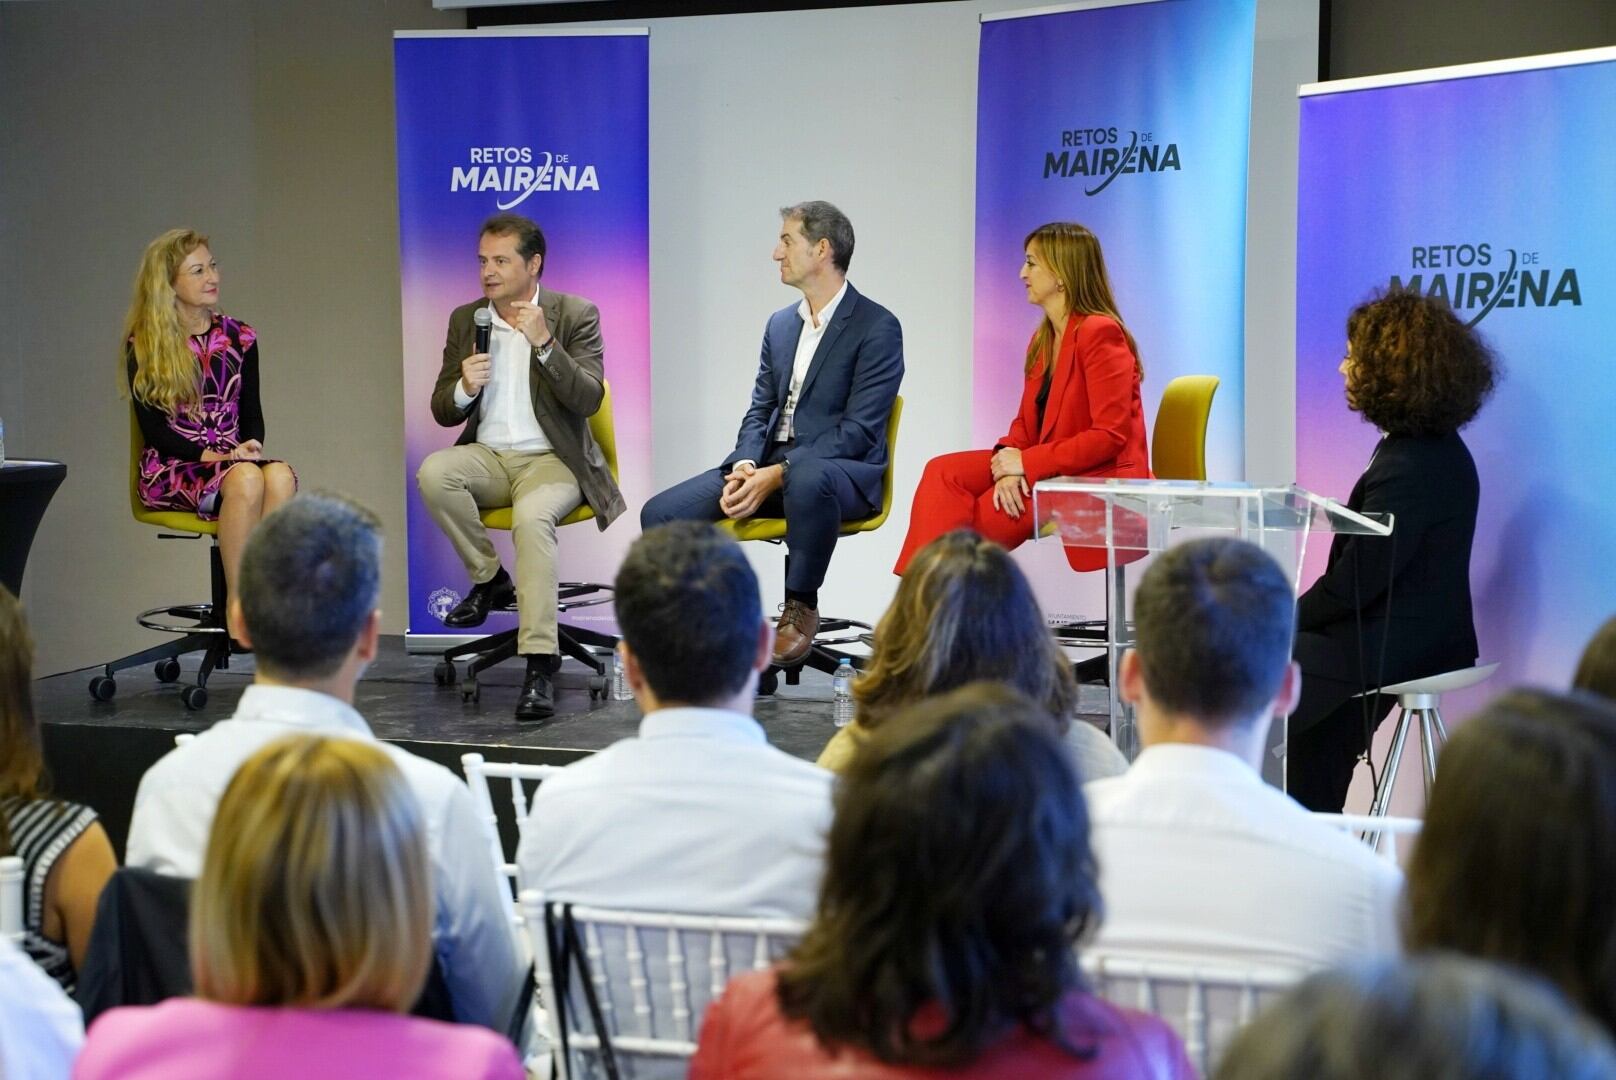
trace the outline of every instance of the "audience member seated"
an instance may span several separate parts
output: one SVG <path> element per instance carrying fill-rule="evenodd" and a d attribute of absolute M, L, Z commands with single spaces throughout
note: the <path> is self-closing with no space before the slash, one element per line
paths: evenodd
<path fill-rule="evenodd" d="M 143 776 L 137 792 L 127 849 L 128 864 L 183 877 L 195 877 L 200 870 L 219 799 L 239 765 L 267 742 L 290 733 L 303 732 L 375 741 L 371 730 L 352 704 L 356 683 L 378 650 L 381 541 L 378 521 L 365 509 L 335 496 L 300 495 L 263 520 L 248 542 L 228 614 L 232 635 L 255 650 L 256 673 L 231 718 L 217 723 L 189 744 L 170 751 Z M 393 759 L 422 805 L 431 852 L 436 894 L 435 945 L 457 1019 L 506 1031 L 525 978 L 510 922 L 510 905 L 488 857 L 491 840 L 466 787 L 450 770 L 389 744 L 376 743 Z"/>
<path fill-rule="evenodd" d="M 373 742 L 292 734 L 268 743 L 241 766 L 219 801 L 191 908 L 190 948 L 197 998 L 175 998 L 154 1006 L 113 1009 L 94 1022 L 74 1075 L 79 1080 L 205 1080 L 238 1076 L 297 1077 L 303 1080 L 412 1077 L 451 1080 L 521 1080 L 523 1069 L 510 1043 L 482 1029 L 404 1016 L 424 985 L 432 955 L 433 896 L 427 830 L 420 800 L 389 754 Z"/>
<path fill-rule="evenodd" d="M 0 936 L 0 1076 L 10 1080 L 66 1080 L 84 1039 L 83 1021 L 79 1009 L 58 984 L 51 980 L 27 955 L 8 940 Z"/>
<path fill-rule="evenodd" d="M 762 728 L 751 716 L 757 677 L 770 664 L 773 630 L 763 616 L 758 582 L 739 546 L 708 523 L 678 522 L 648 530 L 632 545 L 615 579 L 615 607 L 627 680 L 643 713 L 638 736 L 623 740 L 551 776 L 538 789 L 518 858 L 523 888 L 543 890 L 550 899 L 623 908 L 804 919 L 812 910 L 830 814 L 832 774 L 769 746 Z"/>
<path fill-rule="evenodd" d="M 819 765 L 844 773 L 860 743 L 894 713 L 918 701 L 979 680 L 1000 681 L 1021 691 L 1046 708 L 1075 757 L 1080 777 L 1087 780 L 1120 774 L 1128 763 L 1107 736 L 1093 725 L 1073 718 L 1078 691 L 1070 665 L 1052 636 L 1026 577 L 1003 547 L 969 530 L 957 530 L 932 541 L 913 555 L 893 600 L 877 625 L 869 664 L 854 685 L 856 720 L 836 733 L 819 756 Z"/>
<path fill-rule="evenodd" d="M 1616 1032 L 1616 807 L 1616 705 L 1591 695 L 1518 690 L 1505 694 L 1459 728 L 1443 752 L 1424 827 L 1409 864 L 1409 914 L 1405 941 L 1410 953 L 1430 949 L 1450 950 L 1538 972 L 1610 1031 Z"/>
<path fill-rule="evenodd" d="M 1491 1080 L 1552 1077 L 1558 1080 L 1595 1080 L 1616 1075 L 1616 1055 L 1602 1030 L 1567 1006 L 1551 989 L 1505 968 L 1450 955 L 1403 962 L 1387 960 L 1314 975 L 1270 1008 L 1235 1038 L 1215 1073 L 1216 1080 L 1434 1080 Z"/>
<path fill-rule="evenodd" d="M 21 856 L 24 863 L 24 950 L 67 991 L 71 993 L 88 944 L 100 892 L 117 865 L 108 837 L 93 809 L 50 797 L 41 749 L 40 736 L 31 693 L 33 646 L 21 605 L 5 587 L 0 585 L 0 854 Z"/>
<path fill-rule="evenodd" d="M 1124 656 L 1119 691 L 1136 709 L 1144 750 L 1124 775 L 1087 785 L 1107 918 L 1096 947 L 1163 958 L 1312 967 L 1351 957 L 1396 953 L 1401 873 L 1362 843 L 1322 822 L 1259 776 L 1270 720 L 1292 708 L 1299 693 L 1299 671 L 1290 658 L 1294 609 L 1291 585 L 1275 561 L 1255 545 L 1232 539 L 1201 539 L 1167 550 L 1142 575 L 1135 598 L 1136 648 Z"/>
<path fill-rule="evenodd" d="M 1588 691 L 1608 699 L 1616 700 L 1616 616 L 1604 623 L 1589 641 L 1579 661 L 1573 680 L 1573 689 Z"/>
<path fill-rule="evenodd" d="M 737 976 L 705 1016 L 690 1080 L 841 1077 L 884 1078 L 945 1075 L 975 1078 L 1175 1078 L 1195 1075 L 1177 1038 L 1160 1019 L 1116 1007 L 1082 990 L 1073 944 L 1101 915 L 1081 783 L 1040 705 L 1002 685 L 977 683 L 902 711 L 873 731 L 839 784 L 818 913 L 803 940 L 779 968 Z"/>

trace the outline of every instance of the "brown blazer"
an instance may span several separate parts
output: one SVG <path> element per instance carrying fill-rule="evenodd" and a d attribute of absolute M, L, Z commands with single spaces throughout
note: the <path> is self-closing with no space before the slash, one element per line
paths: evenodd
<path fill-rule="evenodd" d="M 603 346 L 597 306 L 583 298 L 542 288 L 538 300 L 555 340 L 547 361 L 541 364 L 534 349 L 530 376 L 534 413 L 553 450 L 577 479 L 585 502 L 591 507 L 602 531 L 627 508 L 602 451 L 590 432 L 587 421 L 600 407 L 604 394 Z M 475 351 L 474 311 L 489 304 L 484 298 L 457 307 L 450 315 L 441 369 L 430 400 L 433 416 L 443 427 L 466 424 L 455 445 L 476 442 L 480 393 L 465 410 L 457 407 L 454 398 L 463 359 Z"/>

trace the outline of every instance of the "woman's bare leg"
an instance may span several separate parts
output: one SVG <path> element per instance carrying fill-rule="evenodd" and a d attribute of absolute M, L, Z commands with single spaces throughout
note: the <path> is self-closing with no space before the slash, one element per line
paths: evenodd
<path fill-rule="evenodd" d="M 241 462 L 231 468 L 222 480 L 218 535 L 228 596 L 235 596 L 241 556 L 248 538 L 262 516 L 265 494 L 265 481 L 262 469 L 253 462 Z"/>

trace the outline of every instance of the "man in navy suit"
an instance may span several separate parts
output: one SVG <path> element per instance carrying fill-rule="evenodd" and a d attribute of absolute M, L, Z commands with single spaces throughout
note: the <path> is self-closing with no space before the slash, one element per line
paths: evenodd
<path fill-rule="evenodd" d="M 888 463 L 887 424 L 904 370 L 900 323 L 889 311 L 860 294 L 845 278 L 855 244 L 849 218 L 828 202 L 812 201 L 781 209 L 780 239 L 773 253 L 783 283 L 801 290 L 803 301 L 774 313 L 765 329 L 757 380 L 733 450 L 722 463 L 653 497 L 642 510 L 641 523 L 647 529 L 675 519 L 740 520 L 756 514 L 787 519 L 786 601 L 776 627 L 773 662 L 787 667 L 801 662 L 809 651 L 819 623 L 818 597 L 843 521 L 868 516 L 880 505 L 883 474 Z"/>

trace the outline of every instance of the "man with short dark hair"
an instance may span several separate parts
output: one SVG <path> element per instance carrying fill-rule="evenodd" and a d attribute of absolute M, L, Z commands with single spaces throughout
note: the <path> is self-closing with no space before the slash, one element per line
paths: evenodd
<path fill-rule="evenodd" d="M 1144 751 L 1123 775 L 1086 784 L 1106 914 L 1095 948 L 1159 955 L 1166 959 L 1270 962 L 1310 969 L 1342 958 L 1396 952 L 1401 872 L 1349 835 L 1317 820 L 1287 795 L 1261 781 L 1259 770 L 1271 719 L 1294 708 L 1300 689 L 1300 670 L 1291 660 L 1295 594 L 1279 565 L 1256 545 L 1234 539 L 1203 539 L 1182 544 L 1161 554 L 1140 579 L 1134 604 L 1137 645 L 1122 660 L 1120 693 L 1136 708 Z"/>
<path fill-rule="evenodd" d="M 773 255 L 783 283 L 801 290 L 804 299 L 775 313 L 767 323 L 754 390 L 733 451 L 717 466 L 654 496 L 641 511 L 644 529 L 673 520 L 741 520 L 758 514 L 787 520 L 786 601 L 777 623 L 772 661 L 783 666 L 799 664 L 808 654 L 819 625 L 818 598 L 843 521 L 868 516 L 880 507 L 888 458 L 887 425 L 904 371 L 901 328 L 894 315 L 858 292 L 846 279 L 855 242 L 848 217 L 828 202 L 812 201 L 781 209 L 782 225 Z"/>
<path fill-rule="evenodd" d="M 769 665 L 773 633 L 762 613 L 757 580 L 738 545 L 706 523 L 681 522 L 649 530 L 633 544 L 615 580 L 615 602 L 626 676 L 644 715 L 638 737 L 622 740 L 548 778 L 538 789 L 518 858 L 523 887 L 543 890 L 550 899 L 628 908 L 773 917 L 808 917 L 815 905 L 824 841 L 831 815 L 831 773 L 768 746 L 762 727 L 750 716 L 758 674 Z"/>
<path fill-rule="evenodd" d="M 237 593 L 230 600 L 228 616 L 231 635 L 254 649 L 255 675 L 232 715 L 164 756 L 141 777 L 127 843 L 127 864 L 190 879 L 199 876 L 218 802 L 239 765 L 266 743 L 300 731 L 374 742 L 374 734 L 352 704 L 356 683 L 378 650 L 381 540 L 379 523 L 369 511 L 337 496 L 300 494 L 260 522 L 243 552 Z M 381 742 L 418 797 L 428 830 L 435 894 L 435 944 L 457 1019 L 506 1031 L 524 978 L 509 920 L 510 906 L 488 857 L 491 838 L 464 785 L 448 769 Z"/>
<path fill-rule="evenodd" d="M 543 233 L 534 221 L 506 212 L 483 223 L 477 252 L 484 297 L 456 308 L 450 316 L 441 369 L 430 400 L 433 416 L 443 426 L 465 425 L 454 446 L 429 454 L 418 470 L 417 483 L 428 510 L 453 545 L 474 583 L 469 593 L 442 621 L 456 630 L 482 625 L 489 611 L 518 602 L 517 653 L 526 657 L 526 674 L 514 715 L 518 721 L 541 720 L 555 713 L 551 679 L 560 666 L 557 614 L 556 525 L 583 502 L 594 510 L 597 527 L 604 530 L 627 507 L 587 423 L 604 399 L 603 349 L 598 309 L 586 299 L 539 287 L 547 249 Z M 510 506 L 517 573 L 513 583 L 481 524 L 480 510 Z M 478 312 L 487 312 L 489 343 L 486 353 L 476 348 Z"/>

